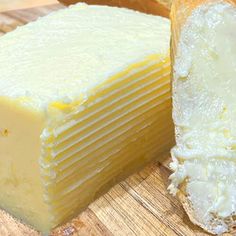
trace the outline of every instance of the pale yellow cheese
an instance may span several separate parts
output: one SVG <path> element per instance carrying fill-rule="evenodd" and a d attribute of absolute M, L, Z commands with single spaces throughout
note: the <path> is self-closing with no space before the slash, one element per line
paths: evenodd
<path fill-rule="evenodd" d="M 173 128 L 171 118 L 169 44 L 169 20 L 160 17 L 150 16 L 128 10 L 109 7 L 88 6 L 84 4 L 79 4 L 68 9 L 60 11 L 14 31 L 0 39 L 0 92 L 0 193 L 0 206 L 25 222 L 46 233 L 56 226 L 76 215 L 97 197 L 127 175 L 140 168 L 166 150 L 173 144 Z"/>

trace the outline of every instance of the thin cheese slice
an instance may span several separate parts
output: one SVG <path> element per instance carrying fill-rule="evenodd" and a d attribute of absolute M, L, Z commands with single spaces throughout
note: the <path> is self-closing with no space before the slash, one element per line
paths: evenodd
<path fill-rule="evenodd" d="M 170 35 L 170 25 L 167 19 L 131 11 L 126 9 L 79 4 L 68 9 L 58 11 L 3 36 L 0 40 L 0 144 L 0 207 L 45 233 L 56 226 L 76 215 L 92 201 L 120 180 L 143 166 L 152 160 L 158 158 L 158 154 L 168 150 L 173 143 L 173 129 L 171 117 L 169 41 Z"/>
<path fill-rule="evenodd" d="M 218 234 L 235 230 L 236 202 L 236 124 L 235 120 L 236 114 L 235 102 L 236 98 L 236 11 L 236 1 L 179 0 L 174 1 L 171 15 L 173 36 L 172 43 L 173 67 L 173 116 L 176 127 L 176 145 L 172 151 L 173 162 L 171 166 L 174 172 L 171 177 L 172 183 L 170 187 L 171 192 L 178 195 L 182 202 L 192 221 L 211 233 Z"/>

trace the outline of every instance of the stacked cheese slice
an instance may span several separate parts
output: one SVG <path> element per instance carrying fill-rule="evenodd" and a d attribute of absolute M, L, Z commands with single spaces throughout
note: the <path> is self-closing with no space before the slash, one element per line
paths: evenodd
<path fill-rule="evenodd" d="M 236 213 L 236 114 L 236 27 L 236 1 L 176 0 L 173 5 L 172 14 L 172 29 L 173 35 L 172 46 L 174 63 L 173 72 L 173 115 L 176 128 L 176 146 L 172 151 L 173 160 L 172 167 L 174 171 L 170 188 L 173 193 L 177 193 L 180 198 L 192 221 L 212 233 L 219 234 L 229 231 L 233 231 L 236 225 L 235 219 Z"/>
<path fill-rule="evenodd" d="M 44 232 L 76 215 L 94 199 L 117 182 L 155 158 L 161 153 L 169 149 L 173 142 L 171 115 L 169 43 L 170 25 L 167 19 L 118 8 L 93 6 L 80 4 L 52 14 L 20 28 L 0 38 L 0 133 L 0 206 L 31 225 Z"/>

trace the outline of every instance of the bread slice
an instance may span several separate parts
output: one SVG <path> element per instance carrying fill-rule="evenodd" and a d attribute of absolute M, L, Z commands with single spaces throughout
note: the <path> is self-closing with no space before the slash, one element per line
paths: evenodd
<path fill-rule="evenodd" d="M 236 125 L 235 121 L 236 113 L 235 105 L 236 97 L 236 85 L 235 81 L 236 73 L 236 1 L 200 0 L 175 0 L 172 5 L 171 15 L 172 25 L 172 42 L 171 49 L 173 64 L 173 116 L 176 133 L 176 145 L 172 150 L 172 162 L 171 167 L 174 172 L 171 176 L 171 184 L 169 188 L 171 193 L 178 196 L 190 218 L 192 222 L 200 226 L 207 231 L 214 234 L 221 234 L 226 232 L 235 233 L 236 221 L 236 161 Z"/>
<path fill-rule="evenodd" d="M 158 15 L 166 17 L 169 17 L 169 14 L 172 0 L 58 0 L 62 3 L 68 5 L 73 4 L 79 2 L 85 2 L 88 4 L 105 5 L 123 7 L 136 10 L 147 13 L 152 14 Z"/>

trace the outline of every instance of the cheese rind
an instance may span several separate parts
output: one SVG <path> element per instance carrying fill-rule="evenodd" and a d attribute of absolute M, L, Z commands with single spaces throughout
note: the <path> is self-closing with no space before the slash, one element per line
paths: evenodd
<path fill-rule="evenodd" d="M 1 38 L 0 43 L 0 60 L 4 65 L 0 70 L 4 77 L 0 82 L 1 92 L 1 111 L 6 115 L 1 118 L 1 128 L 7 136 L 2 138 L 0 145 L 6 145 L 7 149 L 1 150 L 1 167 L 9 171 L 0 173 L 0 179 L 5 179 L 4 192 L 1 196 L 0 206 L 44 233 L 48 232 L 54 227 L 76 215 L 97 197 L 123 178 L 140 168 L 166 150 L 173 144 L 173 127 L 171 119 L 170 82 L 170 65 L 168 45 L 169 37 L 169 21 L 160 17 L 151 16 L 123 9 L 79 4 L 68 9 L 57 12 L 21 28 Z M 17 176 L 13 174 L 12 167 Z"/>
<path fill-rule="evenodd" d="M 1 73 L 4 74 L 4 80 L 0 80 L 0 87 L 4 88 L 1 92 L 1 96 L 8 96 L 20 99 L 27 98 L 30 105 L 39 109 L 47 109 L 48 104 L 52 102 L 60 102 L 69 104 L 75 100 L 81 102 L 91 95 L 91 90 L 98 86 L 107 79 L 119 72 L 125 70 L 127 66 L 136 62 L 141 58 L 157 53 L 165 57 L 169 49 L 169 34 L 161 32 L 169 32 L 169 20 L 160 17 L 148 15 L 124 9 L 96 6 L 89 6 L 85 4 L 78 4 L 78 5 L 49 15 L 5 35 L 1 38 L 0 47 L 0 53 Z M 14 64 L 6 61 L 4 55 L 8 55 L 8 61 L 14 61 Z M 101 15 L 104 15 L 101 23 Z M 32 76 L 35 80 L 32 84 Z M 141 23 L 135 24 L 136 21 Z M 158 43 L 154 43 L 155 39 Z"/>
<path fill-rule="evenodd" d="M 165 17 L 169 17 L 170 9 L 172 1 L 173 0 L 87 0 L 83 1 L 75 0 L 58 0 L 62 3 L 66 5 L 74 4 L 80 2 L 85 2 L 88 4 L 104 5 L 121 7 L 126 8 L 127 8 L 150 14 L 159 15 Z"/>

